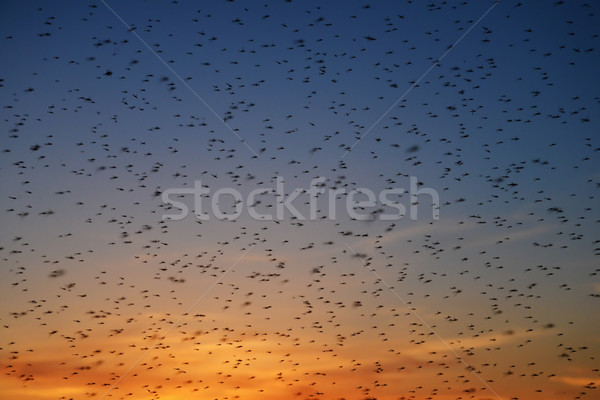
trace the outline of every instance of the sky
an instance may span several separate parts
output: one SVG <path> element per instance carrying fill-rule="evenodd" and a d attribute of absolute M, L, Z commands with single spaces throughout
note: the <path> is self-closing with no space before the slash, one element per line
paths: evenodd
<path fill-rule="evenodd" d="M 598 209 L 600 129 L 598 4 L 580 1 L 399 1 L 395 2 L 317 1 L 105 1 L 0 2 L 1 183 L 0 275 L 0 399 L 337 399 L 420 400 L 599 399 L 600 322 L 597 314 L 600 289 Z"/>

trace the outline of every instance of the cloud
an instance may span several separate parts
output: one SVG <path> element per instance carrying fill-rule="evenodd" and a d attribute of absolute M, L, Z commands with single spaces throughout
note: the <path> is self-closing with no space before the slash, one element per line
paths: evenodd
<path fill-rule="evenodd" d="M 600 379 L 598 378 L 584 377 L 580 376 L 576 377 L 572 376 L 556 376 L 549 379 L 560 382 L 561 382 L 571 386 L 584 387 L 592 388 L 596 389 L 600 388 Z"/>

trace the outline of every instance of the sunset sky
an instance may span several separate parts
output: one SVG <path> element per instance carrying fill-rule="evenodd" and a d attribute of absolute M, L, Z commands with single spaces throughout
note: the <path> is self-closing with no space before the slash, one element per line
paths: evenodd
<path fill-rule="evenodd" d="M 422 1 L 366 2 L 344 1 L 100 1 L 0 1 L 2 133 L 0 166 L 2 219 L 0 233 L 0 399 L 230 399 L 483 400 L 600 399 L 600 248 L 599 221 L 600 11 L 595 1 Z M 207 219 L 197 219 L 199 200 Z M 180 201 L 190 212 L 172 220 L 181 210 Z M 283 206 L 286 196 L 297 213 Z M 251 209 L 267 218 L 254 219 Z M 197 198 L 193 188 L 207 191 Z"/>

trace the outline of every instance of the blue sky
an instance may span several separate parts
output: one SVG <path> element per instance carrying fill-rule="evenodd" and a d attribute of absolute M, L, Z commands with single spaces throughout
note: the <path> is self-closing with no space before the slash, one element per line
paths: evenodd
<path fill-rule="evenodd" d="M 2 122 L 0 170 L 3 215 L 0 242 L 2 263 L 1 350 L 8 372 L 2 380 L 0 398 L 44 399 L 53 394 L 81 398 L 93 392 L 96 398 L 146 397 L 149 391 L 162 398 L 228 398 L 267 399 L 298 395 L 304 398 L 456 398 L 493 399 L 593 398 L 600 382 L 595 364 L 599 335 L 593 314 L 600 290 L 597 274 L 598 113 L 598 16 L 595 4 L 580 2 L 298 2 L 100 2 L 3 2 L 0 7 Z M 345 195 L 337 199 L 337 217 L 332 220 L 325 195 L 317 198 L 317 221 L 298 221 L 289 214 L 277 221 L 255 221 L 245 212 L 235 221 L 163 220 L 171 212 L 161 194 L 170 189 L 192 188 L 197 180 L 212 191 L 235 189 L 245 198 L 255 188 L 275 188 L 277 179 L 284 179 L 286 195 L 319 177 L 325 177 L 325 189 L 409 189 L 411 176 L 440 195 L 440 219 L 432 220 L 431 198 L 419 198 L 417 219 L 354 221 L 344 211 Z M 273 216 L 278 199 L 264 194 L 258 209 Z M 308 196 L 302 194 L 294 204 L 306 215 Z M 229 198 L 220 203 L 225 211 L 234 210 Z M 397 199 L 410 209 L 409 195 Z M 229 362 L 244 359 L 244 367 Z"/>

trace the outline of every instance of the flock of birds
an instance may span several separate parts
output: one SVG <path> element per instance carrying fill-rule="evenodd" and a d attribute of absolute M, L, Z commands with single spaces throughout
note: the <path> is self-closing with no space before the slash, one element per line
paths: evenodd
<path fill-rule="evenodd" d="M 178 1 L 121 3 L 101 0 L 93 3 L 3 3 L 1 39 L 6 61 L 0 72 L 3 129 L 0 168 L 2 199 L 0 341 L 1 399 L 499 399 L 600 399 L 598 300 L 600 293 L 598 121 L 600 106 L 597 75 L 600 16 L 597 3 L 574 1 L 520 2 L 405 1 L 389 3 L 275 1 L 263 3 L 231 1 L 191 3 Z M 208 189 L 232 188 L 245 195 L 257 188 L 267 188 L 250 204 L 271 220 L 254 220 L 245 213 L 235 220 L 164 219 L 174 208 L 162 201 L 166 189 L 193 188 L 197 180 Z M 355 221 L 345 211 L 346 194 L 362 187 L 377 192 L 398 187 L 409 190 L 411 176 L 440 195 L 438 220 L 429 196 L 396 198 L 408 211 L 399 221 L 380 218 L 395 210 L 381 205 L 357 208 L 368 220 Z M 288 213 L 276 219 L 278 177 L 284 179 L 286 194 L 303 187 L 294 205 L 307 219 Z M 312 204 L 305 189 L 317 177 L 324 177 L 314 217 L 308 218 Z M 239 202 L 222 196 L 218 207 L 225 213 L 234 213 Z M 177 199 L 192 208 L 195 200 L 189 195 Z"/>

